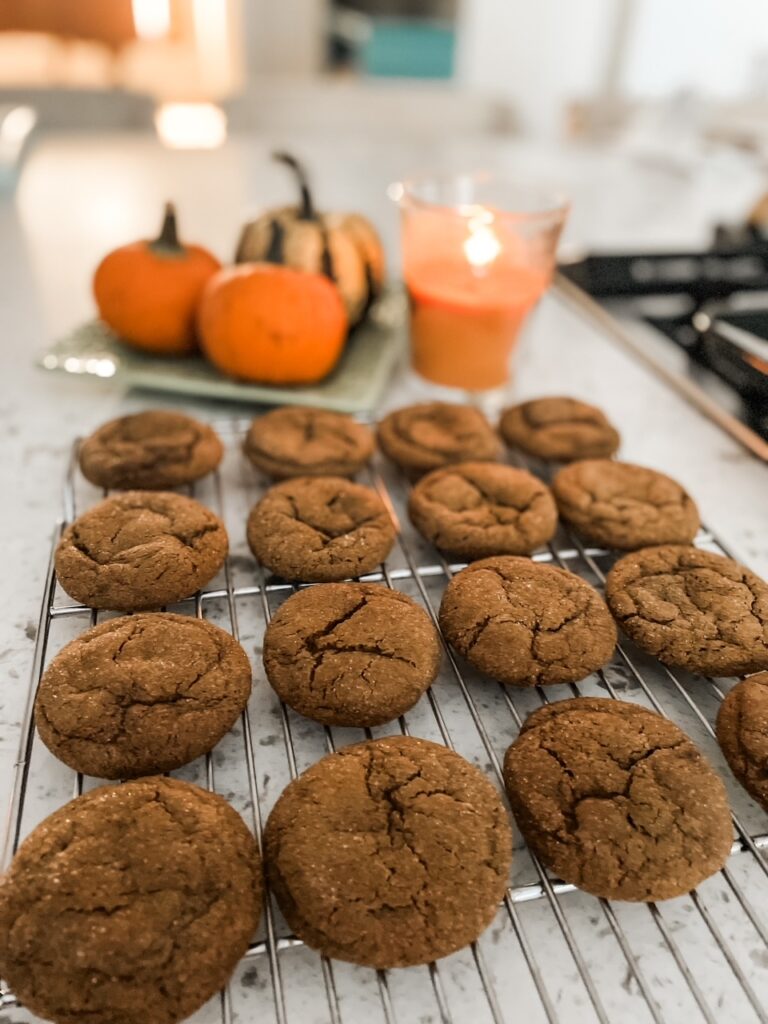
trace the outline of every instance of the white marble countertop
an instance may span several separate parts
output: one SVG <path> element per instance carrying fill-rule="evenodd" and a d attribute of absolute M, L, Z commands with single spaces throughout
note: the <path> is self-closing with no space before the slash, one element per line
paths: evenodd
<path fill-rule="evenodd" d="M 0 555 L 3 571 L 0 593 L 0 806 L 4 812 L 32 659 L 37 618 L 52 529 L 61 508 L 61 484 L 71 440 L 119 412 L 158 403 L 158 397 L 123 393 L 115 384 L 71 379 L 32 368 L 34 351 L 93 313 L 89 291 L 92 268 L 107 248 L 153 231 L 163 199 L 176 198 L 184 237 L 205 242 L 224 259 L 232 251 L 243 216 L 260 204 L 286 200 L 284 176 L 267 161 L 274 140 L 234 141 L 218 152 L 191 154 L 165 152 L 150 138 L 121 137 L 110 139 L 43 139 L 30 155 L 16 197 L 0 199 L 0 426 L 3 499 L 0 508 Z M 768 574 L 768 470 L 622 350 L 550 296 L 541 306 L 522 347 L 510 393 L 516 399 L 553 391 L 577 395 L 602 406 L 623 432 L 623 457 L 659 468 L 680 479 L 698 500 L 705 520 L 734 552 L 756 570 Z M 380 223 L 392 251 L 396 245 L 396 220 L 383 195 L 386 184 L 407 170 L 427 166 L 493 163 L 513 167 L 525 164 L 559 176 L 582 200 L 576 207 L 577 240 L 595 239 L 603 243 L 677 245 L 706 238 L 708 211 L 735 213 L 738 206 L 731 190 L 724 203 L 709 202 L 710 179 L 695 202 L 691 181 L 682 192 L 678 176 L 580 152 L 565 158 L 481 140 L 439 152 L 344 141 L 305 140 L 297 147 L 314 167 L 321 201 L 330 208 L 364 208 Z M 397 405 L 428 391 L 405 371 L 393 382 L 386 405 Z M 187 401 L 184 406 L 210 418 L 230 414 L 231 408 Z"/>

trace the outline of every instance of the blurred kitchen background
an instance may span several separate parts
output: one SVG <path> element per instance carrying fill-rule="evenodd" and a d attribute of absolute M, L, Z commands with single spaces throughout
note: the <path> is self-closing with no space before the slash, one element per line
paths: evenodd
<path fill-rule="evenodd" d="M 156 126 L 167 143 L 215 144 L 223 123 L 211 109 L 184 109 L 177 104 L 212 103 L 225 114 L 233 131 L 276 126 L 317 132 L 338 130 L 439 136 L 459 131 L 594 138 L 626 132 L 642 117 L 672 119 L 684 109 L 692 126 L 712 137 L 755 148 L 768 146 L 768 15 L 763 0 L 570 0 L 332 0 L 1 0 L 0 5 L 0 88 L 3 100 L 33 103 L 44 126 L 84 129 Z"/>
<path fill-rule="evenodd" d="M 738 175 L 747 167 L 768 171 L 768 13 L 762 0 L 570 0 L 279 0 L 0 0 L 0 155 L 6 180 L 13 179 L 15 157 L 31 134 L 149 130 L 168 148 L 218 148 L 230 136 L 246 133 L 282 138 L 410 142 L 426 167 L 433 152 L 449 164 L 451 144 L 461 142 L 459 162 L 466 165 L 466 140 L 528 140 L 542 152 L 565 146 L 628 154 L 679 176 L 706 157 L 718 157 L 726 175 L 734 175 L 734 190 L 722 214 L 738 213 L 744 203 Z M 592 177 L 594 187 L 605 195 L 603 172 Z M 580 237 L 578 210 L 569 237 Z"/>
<path fill-rule="evenodd" d="M 45 328 L 60 333 L 62 323 L 82 317 L 91 298 L 83 266 L 94 265 L 108 247 L 154 230 L 157 204 L 170 195 L 179 201 L 185 234 L 205 239 L 223 259 L 231 255 L 241 220 L 257 206 L 292 200 L 283 172 L 268 163 L 272 146 L 290 146 L 308 161 L 322 206 L 365 211 L 377 221 L 397 265 L 397 219 L 383 195 L 388 182 L 410 171 L 487 167 L 531 173 L 565 186 L 575 201 L 562 250 L 707 247 L 714 223 L 737 223 L 768 214 L 758 206 L 768 184 L 768 12 L 763 0 L 410 0 L 26 0 L 0 0 L 0 188 L 17 189 L 12 231 L 22 230 L 42 293 Z M 216 198 L 218 217 L 194 197 L 216 189 L 217 180 L 227 181 Z M 74 266 L 67 240 L 75 237 L 82 243 Z"/>
<path fill-rule="evenodd" d="M 678 131 L 764 153 L 768 144 L 768 14 L 763 0 L 570 0 L 285 0 L 0 0 L 0 102 L 34 106 L 41 127 L 96 130 L 155 126 L 166 145 L 214 145 L 222 140 L 226 121 L 230 131 L 273 129 L 442 138 L 456 132 L 594 140 L 656 129 L 678 150 L 688 141 Z M 17 114 L 16 131 L 26 123 Z"/>

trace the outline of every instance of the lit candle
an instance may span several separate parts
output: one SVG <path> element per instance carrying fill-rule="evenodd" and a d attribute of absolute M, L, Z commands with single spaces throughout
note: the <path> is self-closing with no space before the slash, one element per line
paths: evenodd
<path fill-rule="evenodd" d="M 566 210 L 559 209 L 554 229 L 550 210 L 546 225 L 530 222 L 534 214 L 513 214 L 478 204 L 441 205 L 409 200 L 405 188 L 399 197 L 403 211 L 404 276 L 410 298 L 411 318 L 410 326 L 413 367 L 424 377 L 436 383 L 471 390 L 485 390 L 503 385 L 508 377 L 510 357 L 523 322 L 547 286 L 553 270 L 555 246 Z"/>
<path fill-rule="evenodd" d="M 465 256 L 476 275 L 485 272 L 501 253 L 501 245 L 492 227 L 494 218 L 492 212 L 481 207 L 468 220 L 468 235 L 462 246 Z"/>

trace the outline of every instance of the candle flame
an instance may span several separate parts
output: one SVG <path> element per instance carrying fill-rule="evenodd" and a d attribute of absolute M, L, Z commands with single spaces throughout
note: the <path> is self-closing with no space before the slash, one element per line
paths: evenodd
<path fill-rule="evenodd" d="M 469 235 L 463 243 L 464 254 L 472 267 L 479 270 L 487 267 L 496 259 L 501 251 L 501 244 L 492 227 L 493 217 L 490 211 L 481 209 L 468 220 Z"/>

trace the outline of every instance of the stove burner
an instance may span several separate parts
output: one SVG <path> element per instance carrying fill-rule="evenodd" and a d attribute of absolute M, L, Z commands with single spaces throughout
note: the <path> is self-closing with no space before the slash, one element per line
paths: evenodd
<path fill-rule="evenodd" d="M 559 272 L 597 300 L 633 299 L 631 314 L 654 327 L 687 353 L 693 366 L 710 372 L 738 398 L 738 418 L 768 441 L 768 240 L 754 228 L 743 230 L 717 228 L 713 247 L 706 252 L 592 255 L 577 263 L 562 266 Z M 679 309 L 662 315 L 651 310 L 643 300 L 679 297 Z"/>

